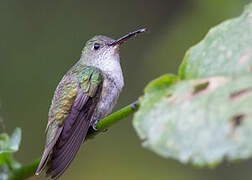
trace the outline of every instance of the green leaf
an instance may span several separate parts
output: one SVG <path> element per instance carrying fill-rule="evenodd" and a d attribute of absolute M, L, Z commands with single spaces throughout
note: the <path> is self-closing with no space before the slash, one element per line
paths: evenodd
<path fill-rule="evenodd" d="M 151 110 L 154 103 L 159 101 L 165 94 L 166 92 L 166 88 L 170 87 L 171 85 L 175 83 L 178 79 L 175 75 L 171 75 L 167 74 L 168 75 L 164 75 L 152 81 L 146 86 L 145 91 L 145 96 L 140 98 L 141 104 L 145 105 L 143 109 L 140 105 L 140 109 L 143 115 L 147 113 Z M 143 126 L 138 128 L 138 125 L 142 126 L 136 122 L 138 121 L 137 120 L 133 121 L 134 125 L 137 129 L 140 136 L 140 137 L 144 137 L 149 127 L 148 126 L 146 127 Z M 151 119 L 147 119 L 149 120 L 146 125 L 151 125 L 152 121 Z"/>
<path fill-rule="evenodd" d="M 20 128 L 16 128 L 11 137 L 10 137 L 5 133 L 0 134 L 0 165 L 4 163 L 7 155 L 15 152 L 18 151 L 21 140 L 21 130 Z"/>
<path fill-rule="evenodd" d="M 144 93 L 148 93 L 154 91 L 162 91 L 167 87 L 168 87 L 173 84 L 180 79 L 175 75 L 171 74 L 166 74 L 158 78 L 153 80 L 146 86 L 144 91 L 146 92 Z"/>
<path fill-rule="evenodd" d="M 162 89 L 162 94 L 159 89 L 146 93 L 141 99 L 141 103 L 140 110 L 134 115 L 134 126 L 143 141 L 145 146 L 164 157 L 174 158 L 184 163 L 189 162 L 201 166 L 205 165 L 212 166 L 217 164 L 225 158 L 231 160 L 246 159 L 252 156 L 252 146 L 251 142 L 252 136 L 252 110 L 251 106 L 252 98 L 252 74 L 238 78 L 224 77 L 215 77 L 204 79 L 181 81 L 174 85 Z"/>
<path fill-rule="evenodd" d="M 252 136 L 252 62 L 252 5 L 251 3 L 240 17 L 227 21 L 210 30 L 206 37 L 197 45 L 188 50 L 180 67 L 179 74 L 180 82 L 176 76 L 168 75 L 163 76 L 153 81 L 146 87 L 144 96 L 140 98 L 140 108 L 134 117 L 133 124 L 143 142 L 143 145 L 160 155 L 167 158 L 173 158 L 185 163 L 190 162 L 198 166 L 214 166 L 221 162 L 224 158 L 231 161 L 250 158 L 252 155 L 252 146 L 251 142 Z"/>
<path fill-rule="evenodd" d="M 252 72 L 252 7 L 252 3 L 246 7 L 244 13 L 240 17 L 233 19 L 227 21 L 211 29 L 204 39 L 200 43 L 188 50 L 180 67 L 179 74 L 180 78 L 185 79 L 203 78 L 213 76 L 235 76 Z"/>
<path fill-rule="evenodd" d="M 4 179 L 8 174 L 11 170 L 18 168 L 21 166 L 13 157 L 13 153 L 17 152 L 18 151 L 21 140 L 21 130 L 20 128 L 16 128 L 10 138 L 8 135 L 9 134 L 4 133 L 0 134 L 0 178 Z"/>

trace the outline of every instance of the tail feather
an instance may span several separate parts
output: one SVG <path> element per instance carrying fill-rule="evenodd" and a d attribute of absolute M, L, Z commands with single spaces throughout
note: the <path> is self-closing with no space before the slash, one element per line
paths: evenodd
<path fill-rule="evenodd" d="M 67 117 L 64 121 L 64 124 L 57 129 L 57 134 L 54 138 L 52 142 L 49 146 L 45 148 L 41 161 L 36 172 L 36 175 L 38 175 L 46 165 L 48 168 L 46 174 L 53 179 L 57 179 L 61 175 L 62 175 L 73 160 L 85 138 L 90 125 L 91 120 L 97 105 L 98 100 L 100 96 L 102 88 L 102 85 L 100 84 L 97 89 L 96 96 L 89 96 L 86 92 L 81 89 L 78 89 L 76 97 L 71 107 L 70 112 Z"/>
<path fill-rule="evenodd" d="M 72 142 L 68 144 L 69 148 L 66 148 L 65 151 L 62 152 L 63 156 L 61 157 L 56 157 L 52 162 L 52 164 L 50 168 L 51 170 L 50 174 L 52 175 L 52 178 L 56 178 L 60 176 L 66 169 L 70 164 L 76 155 L 82 143 L 85 138 L 87 130 L 84 130 L 84 132 L 80 130 L 79 130 L 78 134 L 75 135 L 77 136 L 73 136 L 68 140 Z M 80 125 L 83 126 L 83 123 Z M 88 126 L 89 125 L 85 126 L 88 127 Z"/>
<path fill-rule="evenodd" d="M 43 153 L 42 157 L 35 173 L 35 175 L 39 175 L 41 172 L 45 167 L 49 159 L 49 157 L 52 152 L 53 148 L 57 141 L 60 135 L 63 128 L 64 127 L 59 127 L 57 130 L 54 140 L 50 143 L 48 147 L 46 147 Z"/>
<path fill-rule="evenodd" d="M 91 98 L 90 98 L 85 105 L 78 115 L 77 119 L 72 127 L 68 138 L 63 140 L 65 142 L 61 142 L 61 136 L 56 144 L 52 154 L 51 157 L 50 161 L 47 163 L 49 168 L 48 169 L 46 173 L 46 174 L 50 176 L 54 179 L 56 179 L 65 172 L 65 171 L 72 161 L 76 155 L 78 151 L 86 136 L 87 132 L 89 128 L 90 121 L 96 106 L 96 105 Z M 65 133 L 63 128 L 62 135 L 62 137 Z"/>

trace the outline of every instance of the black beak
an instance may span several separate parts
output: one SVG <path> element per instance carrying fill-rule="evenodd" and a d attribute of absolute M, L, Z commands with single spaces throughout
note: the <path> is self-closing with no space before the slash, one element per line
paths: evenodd
<path fill-rule="evenodd" d="M 143 28 L 136 31 L 132 32 L 131 32 L 124 36 L 116 40 L 109 44 L 107 45 L 109 46 L 113 46 L 121 44 L 129 39 L 139 33 L 145 32 L 146 30 L 146 28 Z"/>

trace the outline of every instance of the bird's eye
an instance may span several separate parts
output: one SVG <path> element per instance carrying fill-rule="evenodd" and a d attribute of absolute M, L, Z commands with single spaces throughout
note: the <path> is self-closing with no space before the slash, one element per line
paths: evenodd
<path fill-rule="evenodd" d="M 99 43 L 95 43 L 94 45 L 94 49 L 97 50 L 99 49 L 101 45 Z"/>

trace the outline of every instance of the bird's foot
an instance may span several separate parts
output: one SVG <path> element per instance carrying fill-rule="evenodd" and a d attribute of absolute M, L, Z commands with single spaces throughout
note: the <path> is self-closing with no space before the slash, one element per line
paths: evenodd
<path fill-rule="evenodd" d="M 139 105 L 138 106 L 139 101 L 138 100 L 136 101 L 135 102 L 131 104 L 132 109 L 135 111 L 137 110 Z"/>
<path fill-rule="evenodd" d="M 95 121 L 92 126 L 93 130 L 95 131 L 99 131 L 96 127 L 96 125 L 99 120 L 95 120 Z M 109 130 L 106 128 L 107 129 L 102 129 L 101 132 L 105 132 Z"/>
<path fill-rule="evenodd" d="M 93 130 L 98 131 L 98 128 L 97 130 L 96 125 L 99 120 L 95 120 L 95 121 L 92 125 Z"/>

